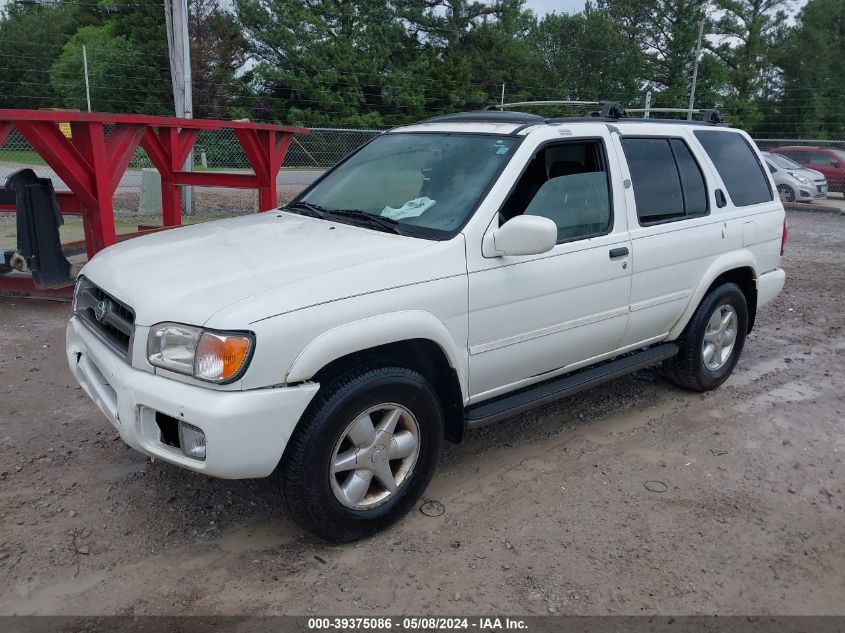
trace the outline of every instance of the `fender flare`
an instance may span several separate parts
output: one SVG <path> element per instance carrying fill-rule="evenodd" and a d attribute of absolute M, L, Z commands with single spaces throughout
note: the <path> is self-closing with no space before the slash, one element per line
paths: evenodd
<path fill-rule="evenodd" d="M 720 275 L 738 268 L 751 268 L 756 283 L 758 276 L 756 262 L 751 252 L 745 249 L 723 254 L 716 258 L 707 269 L 698 286 L 693 293 L 690 301 L 685 311 L 669 332 L 666 340 L 674 340 L 679 337 L 712 284 Z"/>
<path fill-rule="evenodd" d="M 445 324 L 431 313 L 419 310 L 408 310 L 379 315 L 340 325 L 321 334 L 306 345 L 285 373 L 285 382 L 290 384 L 309 380 L 321 369 L 333 361 L 348 355 L 382 345 L 415 339 L 427 339 L 437 344 L 458 376 L 462 395 L 466 401 L 468 391 L 466 359 Z"/>

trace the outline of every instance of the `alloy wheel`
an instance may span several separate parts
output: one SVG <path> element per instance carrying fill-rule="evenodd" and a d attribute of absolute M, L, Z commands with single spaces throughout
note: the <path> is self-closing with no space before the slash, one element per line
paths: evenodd
<path fill-rule="evenodd" d="M 368 510 L 383 504 L 395 495 L 410 474 L 418 458 L 420 439 L 419 425 L 415 417 L 406 407 L 393 403 L 383 403 L 370 408 L 358 415 L 344 430 L 334 448 L 332 456 L 330 478 L 333 492 L 337 500 L 346 507 L 358 510 Z"/>

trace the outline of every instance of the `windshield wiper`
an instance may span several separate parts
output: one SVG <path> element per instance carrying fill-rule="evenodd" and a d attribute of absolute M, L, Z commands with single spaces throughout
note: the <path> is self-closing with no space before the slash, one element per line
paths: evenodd
<path fill-rule="evenodd" d="M 396 234 L 403 234 L 397 221 L 391 218 L 380 216 L 356 209 L 328 209 L 314 203 L 302 201 L 288 204 L 284 209 L 311 217 L 326 219 L 337 217 L 357 222 L 365 223 L 371 226 Z"/>
<path fill-rule="evenodd" d="M 377 215 L 356 209 L 333 209 L 331 210 L 326 210 L 327 214 L 347 218 L 353 221 L 366 223 L 373 227 L 379 228 L 395 234 L 404 234 L 399 227 L 399 222 L 391 218 Z"/>
<path fill-rule="evenodd" d="M 283 210 L 289 210 L 310 217 L 326 218 L 330 211 L 321 206 L 313 203 L 301 201 L 286 205 Z"/>

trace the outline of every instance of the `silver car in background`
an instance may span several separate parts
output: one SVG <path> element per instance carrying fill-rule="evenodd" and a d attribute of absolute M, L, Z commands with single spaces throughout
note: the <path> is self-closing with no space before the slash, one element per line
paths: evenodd
<path fill-rule="evenodd" d="M 828 184 L 824 175 L 820 172 L 803 167 L 785 156 L 776 153 L 762 152 L 764 158 L 776 184 L 777 190 L 782 202 L 810 202 L 827 197 Z"/>

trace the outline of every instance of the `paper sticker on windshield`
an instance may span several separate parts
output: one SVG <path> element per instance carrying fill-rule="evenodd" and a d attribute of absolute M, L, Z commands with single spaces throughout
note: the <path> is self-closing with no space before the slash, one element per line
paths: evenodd
<path fill-rule="evenodd" d="M 427 197 L 422 197 L 407 202 L 400 208 L 385 207 L 381 213 L 381 216 L 397 220 L 404 218 L 421 216 L 420 215 L 435 204 L 435 201 Z"/>
<path fill-rule="evenodd" d="M 509 147 L 505 146 L 499 146 L 497 149 L 497 155 L 503 155 L 508 153 Z"/>

